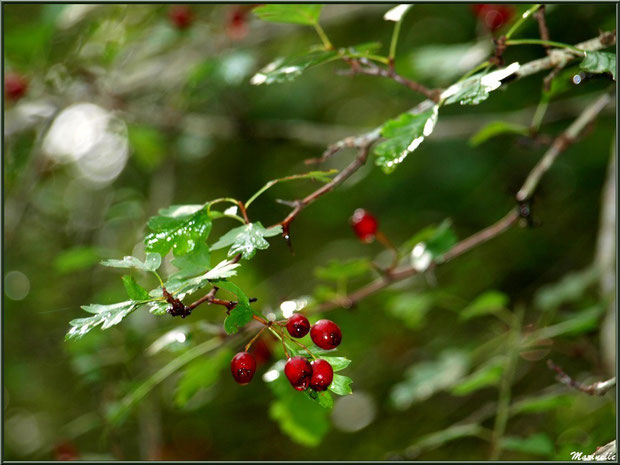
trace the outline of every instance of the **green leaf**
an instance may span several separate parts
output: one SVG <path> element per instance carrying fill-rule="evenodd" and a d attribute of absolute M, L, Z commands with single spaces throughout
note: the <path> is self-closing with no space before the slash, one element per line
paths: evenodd
<path fill-rule="evenodd" d="M 340 371 L 348 367 L 351 362 L 352 361 L 344 357 L 339 357 L 321 356 L 320 358 L 324 359 L 331 365 L 334 372 Z"/>
<path fill-rule="evenodd" d="M 390 393 L 390 403 L 399 410 L 405 410 L 413 404 L 430 398 L 434 393 L 451 387 L 463 378 L 469 367 L 469 357 L 467 353 L 459 350 L 447 349 L 441 353 L 436 361 L 424 361 L 410 366 L 405 373 L 405 379 L 393 387 Z"/>
<path fill-rule="evenodd" d="M 166 149 L 167 143 L 166 139 L 162 133 L 156 129 L 148 126 L 129 125 L 128 130 L 128 136 L 129 142 L 133 150 L 133 156 L 144 169 L 151 170 L 157 168 L 166 157 Z"/>
<path fill-rule="evenodd" d="M 349 279 L 362 276 L 369 272 L 372 268 L 369 260 L 365 258 L 355 259 L 343 262 L 338 260 L 333 259 L 328 262 L 327 266 L 323 267 L 317 267 L 314 273 L 316 277 L 323 280 L 336 281 Z"/>
<path fill-rule="evenodd" d="M 306 396 L 324 408 L 329 409 L 333 408 L 334 402 L 332 397 L 330 393 L 326 391 L 319 392 L 309 389 L 305 391 Z"/>
<path fill-rule="evenodd" d="M 285 58 L 280 58 L 272 62 L 263 68 L 251 78 L 250 83 L 254 85 L 270 84 L 288 82 L 295 79 L 308 69 L 340 58 L 338 52 L 334 50 L 315 49 L 301 55 Z"/>
<path fill-rule="evenodd" d="M 148 308 L 150 313 L 154 315 L 161 316 L 167 314 L 167 310 L 170 305 L 168 302 L 159 300 L 161 301 L 156 301 L 150 302 L 146 304 Z"/>
<path fill-rule="evenodd" d="M 513 404 L 511 410 L 511 414 L 514 415 L 522 413 L 525 414 L 545 412 L 559 408 L 567 408 L 571 406 L 575 400 L 575 396 L 571 394 L 561 393 L 555 393 L 551 394 L 524 399 Z"/>
<path fill-rule="evenodd" d="M 318 446 L 330 427 L 329 410 L 320 406 L 317 402 L 294 390 L 282 372 L 284 364 L 280 363 L 271 368 L 268 373 L 277 370 L 277 377 L 268 383 L 277 398 L 270 406 L 269 413 L 271 418 L 277 422 L 281 430 L 294 441 L 305 446 L 312 447 Z"/>
<path fill-rule="evenodd" d="M 512 437 L 504 437 L 501 442 L 501 448 L 504 450 L 509 450 L 548 457 L 554 455 L 554 448 L 553 443 L 549 437 L 543 433 L 539 433 L 526 438 Z"/>
<path fill-rule="evenodd" d="M 231 293 L 237 296 L 239 303 L 245 306 L 250 306 L 249 298 L 247 296 L 237 285 L 231 282 L 227 281 L 223 281 L 219 280 L 219 281 L 214 282 L 214 285 Z"/>
<path fill-rule="evenodd" d="M 137 258 L 132 256 L 125 256 L 122 260 L 112 259 L 102 261 L 101 264 L 108 267 L 125 268 L 132 268 L 147 271 L 154 271 L 158 269 L 161 264 L 161 255 L 158 253 L 147 253 L 144 263 Z"/>
<path fill-rule="evenodd" d="M 282 233 L 282 227 L 280 226 L 265 229 L 260 222 L 256 222 L 241 226 L 233 229 L 221 237 L 216 243 L 211 246 L 211 251 L 220 249 L 231 246 L 228 252 L 228 258 L 240 253 L 244 259 L 249 259 L 253 257 L 258 249 L 263 250 L 268 248 L 269 244 L 264 237 L 272 237 Z"/>
<path fill-rule="evenodd" d="M 152 217 L 149 221 L 148 226 L 153 232 L 147 235 L 145 239 L 146 250 L 150 252 L 156 252 L 164 256 L 172 249 L 175 256 L 179 256 L 187 254 L 191 252 L 201 243 L 205 242 L 210 232 L 212 226 L 210 217 L 205 209 L 200 209 L 194 213 L 186 214 L 179 213 L 188 206 L 176 206 L 165 210 L 160 210 L 159 216 Z"/>
<path fill-rule="evenodd" d="M 119 323 L 128 315 L 138 307 L 140 303 L 131 300 L 110 305 L 93 304 L 80 307 L 84 310 L 95 315 L 91 317 L 75 319 L 69 322 L 71 327 L 65 338 L 67 340 L 74 338 L 79 338 L 94 328 L 100 325 L 103 330 Z"/>
<path fill-rule="evenodd" d="M 193 251 L 185 255 L 175 258 L 171 263 L 180 270 L 173 274 L 172 277 L 183 278 L 194 276 L 198 274 L 203 273 L 210 267 L 210 254 L 209 247 L 204 242 L 200 242 Z"/>
<path fill-rule="evenodd" d="M 504 368 L 504 360 L 500 357 L 486 364 L 478 370 L 454 385 L 451 391 L 453 395 L 461 396 L 470 394 L 470 393 L 485 387 L 497 385 L 501 379 Z"/>
<path fill-rule="evenodd" d="M 445 104 L 450 104 L 458 102 L 462 105 L 476 105 L 485 100 L 489 97 L 489 93 L 497 89 L 501 86 L 503 80 L 513 75 L 519 70 L 520 65 L 515 62 L 508 66 L 489 73 L 483 72 L 472 76 L 451 86 L 440 95 Z"/>
<path fill-rule="evenodd" d="M 461 312 L 460 317 L 463 320 L 469 320 L 469 319 L 494 313 L 506 307 L 509 302 L 509 298 L 502 292 L 491 290 L 480 295 Z"/>
<path fill-rule="evenodd" d="M 333 380 L 328 389 L 336 394 L 344 396 L 345 395 L 351 395 L 353 392 L 351 386 L 352 382 L 353 382 L 351 378 L 338 374 L 334 374 Z"/>
<path fill-rule="evenodd" d="M 411 239 L 407 244 L 415 243 L 411 251 L 411 265 L 418 271 L 426 271 L 432 262 L 441 262 L 443 255 L 451 249 L 457 243 L 457 237 L 451 227 L 451 221 L 447 218 L 437 227 L 426 228 Z M 424 241 L 414 242 L 424 237 Z"/>
<path fill-rule="evenodd" d="M 529 135 L 529 129 L 525 126 L 502 121 L 496 121 L 488 124 L 481 129 L 469 139 L 469 146 L 475 147 L 492 138 L 504 134 L 517 134 L 525 136 Z"/>
<path fill-rule="evenodd" d="M 242 327 L 251 321 L 254 313 L 250 307 L 239 303 L 231 310 L 224 323 L 224 328 L 227 334 L 233 334 L 237 333 L 239 328 Z"/>
<path fill-rule="evenodd" d="M 69 273 L 82 270 L 89 268 L 98 262 L 101 258 L 100 254 L 97 249 L 91 247 L 81 246 L 77 246 L 62 252 L 54 258 L 54 268 L 58 273 L 63 274 Z"/>
<path fill-rule="evenodd" d="M 437 121 L 438 113 L 438 104 L 430 109 L 418 114 L 404 113 L 397 118 L 386 122 L 382 128 L 381 134 L 386 140 L 376 145 L 374 152 L 376 156 L 375 164 L 382 168 L 385 173 L 390 173 L 396 169 L 397 165 L 401 163 L 409 153 L 413 151 L 421 144 L 423 140 L 431 134 Z"/>
<path fill-rule="evenodd" d="M 449 97 L 445 100 L 445 104 L 451 104 L 457 102 L 462 105 L 476 105 L 487 99 L 490 95 L 489 88 L 483 85 L 480 77 L 479 77 L 472 80 L 465 85 L 463 85 L 461 89 L 453 95 Z"/>
<path fill-rule="evenodd" d="M 177 386 L 174 399 L 177 406 L 182 407 L 201 389 L 205 389 L 215 384 L 219 377 L 222 370 L 229 366 L 230 361 L 233 354 L 231 350 L 227 348 L 223 348 L 217 352 L 214 356 L 207 358 L 199 358 L 188 364 Z"/>
<path fill-rule="evenodd" d="M 403 321 L 408 328 L 413 329 L 417 329 L 423 326 L 426 314 L 431 310 L 434 300 L 432 295 L 409 292 L 407 293 L 400 293 L 394 296 L 387 301 L 387 309 L 390 314 Z"/>
<path fill-rule="evenodd" d="M 563 321 L 554 325 L 545 327 L 535 331 L 529 335 L 529 339 L 533 341 L 541 339 L 549 339 L 560 336 L 574 336 L 595 330 L 598 326 L 600 317 L 604 313 L 605 309 L 602 305 L 596 305 L 570 315 Z"/>
<path fill-rule="evenodd" d="M 558 308 L 562 305 L 578 301 L 585 293 L 588 289 L 596 283 L 599 277 L 599 272 L 596 266 L 592 266 L 581 270 L 569 273 L 563 276 L 558 282 L 544 286 L 535 293 L 534 302 L 537 307 L 545 311 L 552 310 Z"/>
<path fill-rule="evenodd" d="M 228 278 L 236 275 L 235 269 L 240 266 L 238 263 L 232 263 L 228 260 L 224 260 L 206 273 L 197 277 L 186 279 L 176 278 L 172 278 L 164 284 L 168 292 L 174 292 L 177 298 L 181 299 L 190 294 L 195 292 L 211 282 L 216 280 Z M 162 296 L 162 292 L 161 288 L 155 288 L 149 293 L 153 297 L 158 297 Z"/>
<path fill-rule="evenodd" d="M 318 23 L 322 5 L 308 4 L 272 4 L 255 7 L 252 12 L 264 21 L 299 24 L 306 25 L 314 25 Z"/>
<path fill-rule="evenodd" d="M 137 301 L 142 301 L 150 299 L 149 292 L 137 283 L 133 276 L 127 275 L 122 276 L 122 280 L 128 295 L 132 300 Z"/>
<path fill-rule="evenodd" d="M 615 80 L 616 60 L 615 54 L 606 52 L 592 51 L 586 51 L 584 60 L 580 63 L 580 68 L 586 71 L 594 73 L 603 73 L 607 72 L 611 73 L 613 79 Z"/>
<path fill-rule="evenodd" d="M 365 43 L 356 45 L 343 48 L 339 50 L 341 54 L 351 58 L 362 58 L 367 57 L 371 54 L 377 51 L 381 48 L 381 42 L 369 42 Z"/>

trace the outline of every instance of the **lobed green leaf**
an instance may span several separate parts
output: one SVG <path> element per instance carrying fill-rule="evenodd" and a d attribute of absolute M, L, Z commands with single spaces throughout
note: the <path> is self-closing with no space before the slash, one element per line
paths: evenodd
<path fill-rule="evenodd" d="M 147 253 L 144 263 L 137 258 L 132 256 L 125 256 L 122 260 L 112 259 L 105 260 L 101 262 L 102 265 L 110 267 L 123 268 L 132 268 L 151 272 L 157 270 L 161 264 L 161 255 L 158 253 Z"/>
<path fill-rule="evenodd" d="M 130 298 L 135 301 L 141 301 L 148 300 L 150 297 L 148 291 L 138 284 L 133 276 L 125 275 L 121 277 L 127 293 Z"/>
<path fill-rule="evenodd" d="M 148 252 L 156 252 L 164 256 L 172 249 L 175 256 L 185 255 L 195 250 L 200 244 L 205 242 L 211 230 L 212 225 L 211 220 L 206 210 L 202 208 L 192 213 L 184 213 L 193 210 L 195 206 L 174 206 L 160 211 L 158 216 L 150 218 L 148 225 L 153 232 L 147 235 L 144 241 Z"/>
<path fill-rule="evenodd" d="M 278 226 L 265 229 L 260 222 L 247 224 L 233 229 L 221 237 L 216 243 L 211 246 L 211 251 L 221 249 L 230 246 L 228 253 L 229 258 L 240 252 L 244 259 L 249 259 L 253 257 L 258 249 L 263 250 L 269 248 L 269 243 L 264 239 L 267 237 L 272 237 L 282 233 L 282 227 Z"/>

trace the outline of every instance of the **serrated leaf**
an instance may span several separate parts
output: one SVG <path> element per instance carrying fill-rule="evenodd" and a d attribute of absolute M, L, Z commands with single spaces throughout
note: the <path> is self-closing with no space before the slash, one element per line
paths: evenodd
<path fill-rule="evenodd" d="M 138 284 L 133 276 L 125 275 L 121 277 L 127 293 L 130 298 L 135 301 L 141 301 L 148 300 L 150 297 L 148 291 Z"/>
<path fill-rule="evenodd" d="M 547 435 L 543 433 L 539 433 L 526 438 L 512 437 L 504 437 L 501 442 L 501 448 L 504 450 L 508 450 L 543 456 L 552 456 L 554 453 L 554 448 L 553 443 Z"/>
<path fill-rule="evenodd" d="M 445 104 L 450 104 L 458 102 L 461 105 L 476 105 L 487 99 L 490 94 L 489 88 L 483 85 L 480 78 L 474 80 L 466 86 L 464 86 L 456 93 L 452 96 L 446 99 Z"/>
<path fill-rule="evenodd" d="M 364 258 L 345 261 L 341 261 L 333 259 L 328 262 L 327 266 L 323 267 L 317 267 L 314 273 L 317 278 L 324 280 L 336 281 L 344 279 L 349 279 L 362 276 L 369 272 L 372 268 L 369 259 Z"/>
<path fill-rule="evenodd" d="M 159 316 L 167 314 L 167 310 L 170 305 L 168 302 L 164 301 L 155 301 L 147 303 L 147 307 L 148 309 L 151 314 Z"/>
<path fill-rule="evenodd" d="M 223 369 L 229 365 L 232 356 L 232 352 L 229 348 L 224 348 L 219 351 L 214 356 L 206 358 L 199 358 L 188 364 L 177 386 L 174 399 L 177 406 L 182 407 L 201 389 L 205 389 L 213 385 L 218 379 Z"/>
<path fill-rule="evenodd" d="M 209 247 L 204 242 L 200 242 L 193 251 L 185 255 L 175 258 L 172 263 L 179 271 L 173 274 L 171 277 L 184 278 L 194 276 L 203 272 L 210 267 L 210 254 Z"/>
<path fill-rule="evenodd" d="M 210 232 L 212 226 L 210 217 L 205 209 L 201 209 L 191 214 L 182 214 L 184 207 L 186 210 L 188 206 L 176 206 L 171 209 L 161 210 L 159 216 L 152 217 L 149 221 L 148 226 L 153 232 L 148 234 L 145 238 L 145 242 L 146 250 L 150 252 L 156 252 L 164 256 L 172 249 L 175 256 L 179 256 L 187 254 L 191 252 L 201 243 L 205 242 Z M 167 216 L 167 214 L 172 214 L 176 216 Z"/>
<path fill-rule="evenodd" d="M 262 20 L 272 22 L 290 23 L 306 25 L 315 25 L 318 21 L 322 7 L 322 5 L 310 4 L 272 4 L 255 7 L 252 12 Z"/>
<path fill-rule="evenodd" d="M 464 309 L 460 314 L 460 318 L 463 320 L 468 320 L 477 317 L 495 313 L 500 310 L 507 307 L 509 300 L 508 296 L 501 292 L 493 290 L 491 290 L 480 295 Z"/>
<path fill-rule="evenodd" d="M 345 395 L 351 395 L 353 392 L 351 386 L 352 382 L 353 382 L 351 378 L 338 374 L 334 374 L 333 380 L 328 389 L 336 394 L 344 396 Z"/>
<path fill-rule="evenodd" d="M 399 410 L 405 410 L 413 404 L 427 399 L 437 392 L 451 387 L 463 378 L 469 367 L 469 357 L 466 352 L 459 350 L 447 349 L 440 354 L 437 360 L 425 361 L 411 365 L 406 371 L 404 380 L 393 387 L 390 393 L 390 403 Z"/>
<path fill-rule="evenodd" d="M 95 315 L 91 317 L 75 319 L 69 322 L 71 327 L 65 338 L 66 340 L 81 337 L 97 326 L 101 325 L 101 329 L 106 329 L 121 322 L 124 318 L 136 309 L 141 304 L 132 300 L 109 305 L 92 304 L 80 307 L 84 310 Z"/>
<path fill-rule="evenodd" d="M 450 104 L 458 102 L 462 105 L 477 105 L 488 98 L 490 92 L 495 90 L 500 87 L 503 80 L 516 73 L 520 68 L 520 64 L 516 62 L 504 68 L 488 73 L 479 73 L 468 78 L 451 86 L 440 95 L 445 104 Z"/>
<path fill-rule="evenodd" d="M 250 81 L 251 85 L 258 85 L 288 82 L 293 80 L 300 76 L 303 72 L 312 67 L 320 65 L 339 58 L 337 50 L 312 50 L 301 55 L 285 58 L 280 58 L 267 65 L 252 77 Z"/>
<path fill-rule="evenodd" d="M 469 139 L 469 146 L 475 147 L 494 137 L 505 134 L 516 134 L 526 136 L 529 134 L 528 128 L 522 125 L 510 123 L 503 121 L 496 121 L 488 124 L 481 129 Z"/>
<path fill-rule="evenodd" d="M 242 327 L 251 321 L 254 313 L 250 307 L 239 303 L 232 309 L 227 317 L 224 322 L 224 328 L 227 334 L 233 334 L 237 333 L 239 328 Z"/>
<path fill-rule="evenodd" d="M 232 263 L 227 260 L 223 260 L 205 274 L 197 276 L 193 278 L 185 279 L 174 277 L 168 280 L 165 284 L 166 289 L 170 292 L 174 293 L 177 298 L 182 299 L 186 296 L 195 292 L 211 282 L 216 280 L 228 278 L 236 275 L 235 269 L 240 266 L 238 263 Z M 161 288 L 155 288 L 149 293 L 153 297 L 160 297 L 162 294 Z"/>
<path fill-rule="evenodd" d="M 216 250 L 231 246 L 228 252 L 228 258 L 240 252 L 244 259 L 249 259 L 253 257 L 257 250 L 263 250 L 269 248 L 269 243 L 264 239 L 267 237 L 272 237 L 282 233 L 282 227 L 278 226 L 266 229 L 260 222 L 256 222 L 241 226 L 233 229 L 221 237 L 216 243 L 211 246 L 211 251 Z"/>
<path fill-rule="evenodd" d="M 102 261 L 101 264 L 108 267 L 125 268 L 132 268 L 147 271 L 154 271 L 158 269 L 161 264 L 161 255 L 158 253 L 147 253 L 144 263 L 137 258 L 132 256 L 125 256 L 122 260 L 112 259 Z"/>
<path fill-rule="evenodd" d="M 305 391 L 306 396 L 314 402 L 318 403 L 321 407 L 329 409 L 333 408 L 334 402 L 332 397 L 330 393 L 326 391 L 319 392 L 309 389 Z"/>
<path fill-rule="evenodd" d="M 585 57 L 581 63 L 580 68 L 586 71 L 594 73 L 601 73 L 610 72 L 614 81 L 616 78 L 615 72 L 616 68 L 616 55 L 612 53 L 596 51 L 585 51 Z"/>
<path fill-rule="evenodd" d="M 463 396 L 482 388 L 497 385 L 501 379 L 504 368 L 504 361 L 502 358 L 498 358 L 489 362 L 478 370 L 457 383 L 452 387 L 451 394 L 459 396 Z"/>
<path fill-rule="evenodd" d="M 431 310 L 434 300 L 432 296 L 428 294 L 422 294 L 410 292 L 400 293 L 391 298 L 387 302 L 387 309 L 390 314 L 403 321 L 408 328 L 413 329 L 417 329 L 422 327 L 425 321 L 426 314 Z"/>
<path fill-rule="evenodd" d="M 428 110 L 418 114 L 405 113 L 396 118 L 385 123 L 382 128 L 381 134 L 386 140 L 378 144 L 374 150 L 376 157 L 375 163 L 382 168 L 385 173 L 391 173 L 404 160 L 407 155 L 413 151 L 423 142 L 424 138 L 431 134 L 437 121 L 438 111 L 439 107 L 436 105 Z"/>
<path fill-rule="evenodd" d="M 319 358 L 326 360 L 331 365 L 334 372 L 340 371 L 346 368 L 350 365 L 351 362 L 352 361 L 344 357 L 338 357 L 322 356 Z"/>

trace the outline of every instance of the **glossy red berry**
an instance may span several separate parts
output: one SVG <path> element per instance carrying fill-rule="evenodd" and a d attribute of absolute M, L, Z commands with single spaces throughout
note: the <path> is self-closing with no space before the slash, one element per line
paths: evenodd
<path fill-rule="evenodd" d="M 289 318 L 286 324 L 287 332 L 293 337 L 297 338 L 301 338 L 305 336 L 310 330 L 310 323 L 308 319 L 304 316 L 298 313 L 296 313 Z"/>
<path fill-rule="evenodd" d="M 194 17 L 192 11 L 188 6 L 184 5 L 175 5 L 169 8 L 168 15 L 170 20 L 173 25 L 179 29 L 185 29 L 189 27 L 193 22 Z"/>
<path fill-rule="evenodd" d="M 312 375 L 310 383 L 311 388 L 317 391 L 323 391 L 327 390 L 333 379 L 333 369 L 327 360 L 319 359 L 315 360 L 311 363 L 312 369 Z"/>
<path fill-rule="evenodd" d="M 351 219 L 351 224 L 355 233 L 361 241 L 369 243 L 373 241 L 378 228 L 378 221 L 374 216 L 364 209 L 356 209 Z"/>
<path fill-rule="evenodd" d="M 288 360 L 284 368 L 284 372 L 290 383 L 296 390 L 301 391 L 308 389 L 312 375 L 312 367 L 308 360 L 301 356 L 297 356 Z"/>
<path fill-rule="evenodd" d="M 256 361 L 254 356 L 247 352 L 240 352 L 234 356 L 231 362 L 231 372 L 236 382 L 242 385 L 246 385 L 251 381 L 256 370 Z"/>
<path fill-rule="evenodd" d="M 320 348 L 328 350 L 333 349 L 339 345 L 342 339 L 342 334 L 340 328 L 333 322 L 329 320 L 323 319 L 316 322 L 312 327 L 310 332 L 312 341 Z"/>
<path fill-rule="evenodd" d="M 5 75 L 4 82 L 5 98 L 8 100 L 17 101 L 25 95 L 28 88 L 28 82 L 26 78 L 16 73 L 9 73 Z"/>
<path fill-rule="evenodd" d="M 489 29 L 493 31 L 497 30 L 509 21 L 514 16 L 515 12 L 514 8 L 508 5 L 498 4 L 473 4 L 472 8 L 477 18 Z"/>

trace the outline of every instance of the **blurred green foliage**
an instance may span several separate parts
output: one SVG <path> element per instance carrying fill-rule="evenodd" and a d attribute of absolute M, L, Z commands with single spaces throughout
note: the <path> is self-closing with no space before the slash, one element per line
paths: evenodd
<path fill-rule="evenodd" d="M 251 77 L 276 58 L 298 56 L 320 43 L 312 27 L 266 23 L 251 14 L 249 6 L 192 4 L 193 25 L 180 31 L 169 21 L 167 5 L 3 4 L 4 69 L 28 77 L 28 93 L 22 100 L 4 105 L 4 459 L 57 460 L 69 451 L 83 459 L 304 460 L 481 460 L 489 457 L 489 439 L 505 365 L 507 333 L 517 329 L 532 344 L 517 357 L 502 459 L 568 459 L 572 450 L 588 453 L 616 437 L 613 393 L 594 398 L 559 385 L 544 361 L 550 357 L 575 377 L 590 382 L 610 377 L 598 330 L 609 303 L 597 288 L 601 273 L 593 262 L 599 227 L 601 199 L 616 124 L 613 111 L 605 111 L 582 140 L 567 149 L 545 177 L 533 202 L 534 228 L 516 228 L 452 261 L 330 315 L 345 335 L 338 354 L 353 360 L 344 373 L 354 380 L 352 397 L 335 397 L 332 411 L 290 388 L 282 375 L 265 384 L 263 375 L 278 373 L 282 347 L 266 336 L 256 348 L 259 369 L 252 384 L 240 389 L 228 374 L 228 360 L 246 341 L 224 338 L 224 312 L 201 306 L 186 321 L 135 310 L 122 324 L 64 343 L 68 321 L 85 315 L 80 306 L 91 301 L 107 305 L 127 299 L 119 274 L 97 264 L 98 260 L 143 255 L 148 219 L 170 205 L 200 204 L 219 197 L 249 198 L 270 180 L 309 171 L 303 160 L 319 156 L 329 143 L 385 124 L 423 99 L 391 80 L 370 76 L 336 76 L 343 63 L 309 68 L 294 81 L 262 86 L 250 85 Z M 542 93 L 542 73 L 502 87 L 477 106 L 450 105 L 442 108 L 434 132 L 388 176 L 370 162 L 346 183 L 305 210 L 290 226 L 294 256 L 283 239 L 270 238 L 271 247 L 244 264 L 235 282 L 258 302 L 252 306 L 265 313 L 278 312 L 280 303 L 306 296 L 334 298 L 363 284 L 373 274 L 371 262 L 389 264 L 392 252 L 357 241 L 347 221 L 356 207 L 371 210 L 390 241 L 409 250 L 424 240 L 438 257 L 454 243 L 498 220 L 514 204 L 513 195 L 546 148 L 523 135 L 542 99 L 550 103 L 540 131 L 552 136 L 562 131 L 596 95 L 613 85 L 606 74 L 585 75 L 576 63 L 557 76 L 549 92 Z M 430 86 L 446 86 L 489 56 L 491 37 L 466 4 L 418 4 L 403 19 L 395 70 Z M 325 5 L 319 21 L 336 48 L 379 41 L 386 54 L 394 24 L 381 18 L 390 5 Z M 615 27 L 615 6 L 599 4 L 547 5 L 547 20 L 553 41 L 575 44 Z M 275 184 L 252 204 L 251 218 L 267 226 L 282 219 L 290 208 L 275 201 L 296 199 L 318 187 L 314 180 Z M 105 110 L 110 139 L 92 142 L 84 118 L 93 107 L 75 107 L 86 102 Z M 167 273 L 225 260 L 229 242 L 195 262 L 167 256 L 162 265 Z M 504 59 L 522 63 L 544 56 L 544 49 L 534 45 L 507 48 Z M 48 138 L 53 119 L 70 107 L 76 115 L 60 140 Z M 135 298 L 159 283 L 146 273 L 124 281 Z M 237 222 L 225 218 L 212 225 L 211 238 L 222 238 Z M 317 169 L 341 169 L 353 154 L 344 151 Z M 525 22 L 517 38 L 539 38 L 535 21 Z M 167 223 L 163 227 L 181 248 L 191 241 Z M 603 55 L 586 66 L 590 71 L 611 57 Z M 376 53 L 375 45 L 346 53 Z M 513 327 L 517 308 L 524 313 L 521 324 Z"/>

